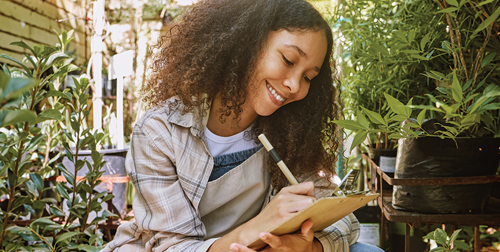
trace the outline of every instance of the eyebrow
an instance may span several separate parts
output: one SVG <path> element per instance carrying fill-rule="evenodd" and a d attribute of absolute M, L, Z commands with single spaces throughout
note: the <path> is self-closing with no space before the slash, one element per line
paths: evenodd
<path fill-rule="evenodd" d="M 307 58 L 307 56 L 305 52 L 300 48 L 298 46 L 294 45 L 285 44 L 285 46 L 290 47 L 296 49 L 300 56 L 306 58 Z M 312 69 L 319 73 L 320 72 L 320 68 L 319 67 L 315 67 Z"/>

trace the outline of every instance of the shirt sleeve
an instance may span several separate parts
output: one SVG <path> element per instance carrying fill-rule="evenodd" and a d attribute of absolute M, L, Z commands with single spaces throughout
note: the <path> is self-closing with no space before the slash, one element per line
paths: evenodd
<path fill-rule="evenodd" d="M 191 201 L 187 198 L 179 180 L 175 166 L 175 155 L 172 140 L 171 126 L 163 121 L 151 119 L 145 122 L 137 123 L 134 129 L 130 149 L 126 159 L 127 172 L 136 190 L 133 205 L 135 219 L 130 222 L 121 224 L 113 241 L 109 242 L 103 251 L 126 251 L 130 252 L 149 251 L 207 251 L 216 239 L 204 240 L 206 230 L 199 216 Z"/>
<path fill-rule="evenodd" d="M 321 243 L 323 247 L 323 252 L 338 252 L 349 251 L 349 246 L 355 243 L 359 237 L 360 233 L 360 226 L 358 221 L 355 216 L 351 213 L 342 219 L 321 231 L 315 232 L 315 236 Z"/>

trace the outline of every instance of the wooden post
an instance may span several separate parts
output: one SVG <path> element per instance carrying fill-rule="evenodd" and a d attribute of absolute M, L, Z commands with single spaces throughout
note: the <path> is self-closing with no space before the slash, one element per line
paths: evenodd
<path fill-rule="evenodd" d="M 479 226 L 475 226 L 474 229 L 474 251 L 478 251 L 477 252 L 481 251 L 481 247 L 480 234 Z"/>

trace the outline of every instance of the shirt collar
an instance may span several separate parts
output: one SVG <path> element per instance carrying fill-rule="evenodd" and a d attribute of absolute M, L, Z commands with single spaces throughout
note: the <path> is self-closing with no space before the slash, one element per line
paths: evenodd
<path fill-rule="evenodd" d="M 167 100 L 166 106 L 170 111 L 167 121 L 172 123 L 183 127 L 190 128 L 192 133 L 199 138 L 204 138 L 204 130 L 207 124 L 210 111 L 210 103 L 204 103 L 197 107 L 194 107 L 193 110 L 185 113 L 182 113 L 184 106 L 177 95 Z M 174 107 L 170 110 L 168 103 L 171 104 L 174 103 Z M 199 112 L 204 111 L 201 113 Z"/>

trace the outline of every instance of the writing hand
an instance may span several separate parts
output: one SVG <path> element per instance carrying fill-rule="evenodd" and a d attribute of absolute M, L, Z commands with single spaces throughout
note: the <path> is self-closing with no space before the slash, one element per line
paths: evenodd
<path fill-rule="evenodd" d="M 264 232 L 259 235 L 259 238 L 263 241 L 268 244 L 264 249 L 259 251 L 266 252 L 287 252 L 291 251 L 300 252 L 323 251 L 322 246 L 319 241 L 314 239 L 314 233 L 312 229 L 313 224 L 312 220 L 307 220 L 301 225 L 301 230 L 293 234 L 290 234 L 279 236 L 274 235 L 270 233 Z M 231 252 L 257 252 L 249 248 L 240 244 L 234 243 L 230 245 Z"/>
<path fill-rule="evenodd" d="M 313 203 L 316 199 L 314 196 L 314 183 L 310 182 L 305 182 L 283 188 L 270 202 L 256 218 L 259 224 L 255 226 L 260 226 L 260 230 L 267 230 L 280 224 L 287 219 L 288 219 L 295 213 L 300 211 Z M 267 227 L 262 227 L 261 225 L 265 225 Z"/>

